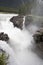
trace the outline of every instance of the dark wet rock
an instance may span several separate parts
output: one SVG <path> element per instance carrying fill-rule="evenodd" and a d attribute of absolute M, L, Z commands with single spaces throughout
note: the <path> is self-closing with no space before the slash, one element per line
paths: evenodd
<path fill-rule="evenodd" d="M 30 47 L 32 52 L 36 54 L 39 58 L 43 60 L 43 29 L 39 29 L 41 30 L 38 30 L 34 33 L 36 34 L 33 34 L 32 46 Z"/>
<path fill-rule="evenodd" d="M 25 25 L 26 27 L 29 26 L 30 22 L 31 24 L 33 20 L 32 17 L 33 16 L 26 16 L 25 19 Z"/>
<path fill-rule="evenodd" d="M 43 42 L 43 31 L 40 30 L 36 32 L 33 36 L 36 43 L 38 43 Z"/>
<path fill-rule="evenodd" d="M 16 27 L 22 29 L 23 29 L 23 16 L 21 15 L 17 15 L 19 16 L 14 16 L 9 20 L 13 23 L 14 27 Z"/>
<path fill-rule="evenodd" d="M 38 54 L 38 56 L 40 56 L 43 60 L 43 29 L 41 29 L 37 31 L 36 32 L 33 36 L 35 49 L 34 48 L 34 52 Z"/>
<path fill-rule="evenodd" d="M 4 41 L 8 41 L 9 39 L 8 35 L 6 34 L 3 33 L 5 32 L 1 32 L 0 35 L 0 40 Z"/>

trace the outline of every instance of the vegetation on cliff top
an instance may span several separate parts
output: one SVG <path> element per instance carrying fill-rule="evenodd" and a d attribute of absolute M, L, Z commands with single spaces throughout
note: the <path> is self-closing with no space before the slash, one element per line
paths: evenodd
<path fill-rule="evenodd" d="M 6 7 L 2 6 L 0 6 L 0 12 L 12 13 L 17 13 L 25 15 L 26 14 L 31 13 L 31 9 L 33 4 L 33 2 L 31 3 L 27 2 L 29 3 L 25 3 L 21 5 L 17 8 L 8 7 L 4 6 Z"/>

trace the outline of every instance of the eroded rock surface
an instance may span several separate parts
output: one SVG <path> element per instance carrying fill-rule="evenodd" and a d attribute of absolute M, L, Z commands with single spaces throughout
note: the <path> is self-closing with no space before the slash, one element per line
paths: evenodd
<path fill-rule="evenodd" d="M 36 31 L 36 32 L 33 36 L 36 43 L 38 43 L 43 42 L 43 28 L 42 30 Z"/>
<path fill-rule="evenodd" d="M 41 50 L 43 51 L 43 29 L 41 29 L 37 31 L 36 32 L 33 36 L 35 42 L 40 49 Z"/>
<path fill-rule="evenodd" d="M 35 46 L 36 46 L 34 50 L 37 50 L 35 51 L 43 60 L 43 29 L 41 29 L 37 31 L 36 32 L 33 36 Z"/>
<path fill-rule="evenodd" d="M 3 33 L 5 32 L 1 32 L 0 35 L 0 40 L 4 41 L 8 41 L 9 39 L 8 35 L 6 34 Z"/>
<path fill-rule="evenodd" d="M 23 16 L 19 15 L 17 16 L 13 16 L 10 20 L 10 22 L 12 22 L 15 28 L 16 27 L 22 29 L 23 29 Z"/>

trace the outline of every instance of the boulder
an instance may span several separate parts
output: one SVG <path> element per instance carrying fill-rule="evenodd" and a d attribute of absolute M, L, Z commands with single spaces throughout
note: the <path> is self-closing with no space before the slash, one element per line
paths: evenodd
<path fill-rule="evenodd" d="M 22 29 L 23 29 L 23 16 L 21 15 L 17 15 L 19 16 L 13 16 L 10 20 L 10 22 L 12 22 L 15 28 L 16 27 Z"/>
<path fill-rule="evenodd" d="M 5 32 L 1 32 L 0 35 L 0 40 L 4 41 L 8 41 L 9 39 L 8 35 L 6 34 L 3 33 Z"/>

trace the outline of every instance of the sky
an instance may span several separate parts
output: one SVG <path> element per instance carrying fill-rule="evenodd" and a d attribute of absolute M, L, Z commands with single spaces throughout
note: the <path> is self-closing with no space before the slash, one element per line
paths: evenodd
<path fill-rule="evenodd" d="M 33 1 L 31 0 L 0 0 L 0 6 L 11 7 L 17 7 L 21 5 L 21 4 L 29 1 Z"/>

